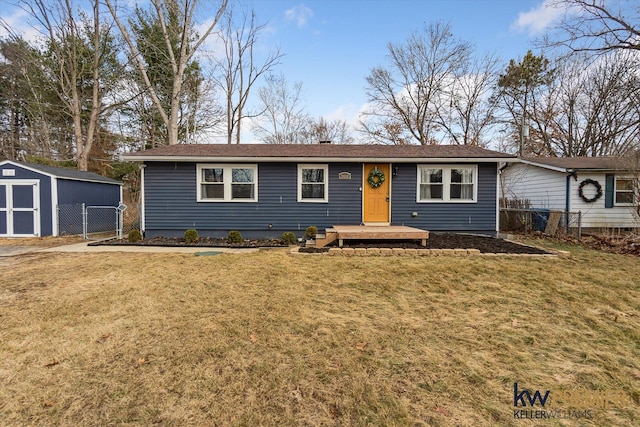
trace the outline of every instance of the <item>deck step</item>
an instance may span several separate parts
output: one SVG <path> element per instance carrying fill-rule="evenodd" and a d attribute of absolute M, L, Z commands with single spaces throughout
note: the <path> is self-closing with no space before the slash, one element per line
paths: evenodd
<path fill-rule="evenodd" d="M 329 228 L 325 230 L 325 234 L 320 234 L 316 235 L 316 239 L 312 245 L 309 245 L 309 241 L 307 241 L 307 246 L 321 248 L 334 241 L 337 239 L 337 232 L 334 228 Z"/>

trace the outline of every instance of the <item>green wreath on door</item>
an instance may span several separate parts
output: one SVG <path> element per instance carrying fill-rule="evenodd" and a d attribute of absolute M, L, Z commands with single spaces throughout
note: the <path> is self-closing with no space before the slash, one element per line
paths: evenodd
<path fill-rule="evenodd" d="M 371 187 L 375 189 L 379 187 L 383 184 L 385 180 L 385 176 L 384 172 L 376 167 L 374 167 L 370 172 L 368 178 L 368 182 Z"/>

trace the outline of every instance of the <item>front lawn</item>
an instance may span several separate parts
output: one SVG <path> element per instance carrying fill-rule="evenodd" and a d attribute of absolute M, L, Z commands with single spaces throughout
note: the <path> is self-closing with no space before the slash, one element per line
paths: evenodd
<path fill-rule="evenodd" d="M 249 254 L 202 257 L 172 254 L 65 254 L 39 253 L 4 259 L 0 289 L 0 425 L 283 425 L 488 426 L 503 425 L 632 426 L 640 424 L 640 259 L 566 246 L 573 252 L 571 258 L 491 257 L 358 257 L 295 256 L 279 249 Z M 568 409 L 552 399 L 566 389 L 622 391 L 625 400 L 614 408 L 600 409 L 597 404 L 564 413 L 580 419 L 530 421 L 514 418 L 514 409 Z M 522 389 L 552 391 L 546 406 L 514 408 L 514 385 Z"/>

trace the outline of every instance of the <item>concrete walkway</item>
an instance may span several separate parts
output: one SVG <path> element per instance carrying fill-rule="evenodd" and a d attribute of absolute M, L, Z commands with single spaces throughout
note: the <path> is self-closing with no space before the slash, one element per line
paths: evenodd
<path fill-rule="evenodd" d="M 36 251 L 42 249 L 36 246 L 0 246 L 0 257 L 9 257 L 23 254 Z"/>
<path fill-rule="evenodd" d="M 0 246 L 0 257 L 8 257 L 27 253 L 42 252 L 50 253 L 54 252 L 73 253 L 93 253 L 116 252 L 141 253 L 180 253 L 193 254 L 202 253 L 203 255 L 215 252 L 237 254 L 243 254 L 257 252 L 259 248 L 228 248 L 206 247 L 171 247 L 149 246 L 113 246 L 107 245 L 93 246 L 89 246 L 89 242 L 83 242 L 74 244 L 55 247 L 45 248 L 34 246 Z"/>

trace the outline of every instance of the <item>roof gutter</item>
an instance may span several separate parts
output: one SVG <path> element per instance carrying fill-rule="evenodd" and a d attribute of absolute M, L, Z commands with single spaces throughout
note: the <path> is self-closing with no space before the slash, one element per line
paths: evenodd
<path fill-rule="evenodd" d="M 460 158 L 456 157 L 442 158 L 419 157 L 410 158 L 404 157 L 398 158 L 376 157 L 307 157 L 241 157 L 207 156 L 200 157 L 192 156 L 165 156 L 123 155 L 121 160 L 136 162 L 154 161 L 163 162 L 272 162 L 295 162 L 299 163 L 312 162 L 333 162 L 338 163 L 361 162 L 376 162 L 405 163 L 450 163 L 454 162 L 461 163 L 486 163 L 519 162 L 518 158 L 506 158 L 484 157 L 477 158 L 467 157 Z"/>

